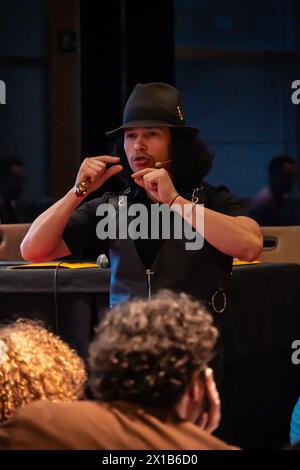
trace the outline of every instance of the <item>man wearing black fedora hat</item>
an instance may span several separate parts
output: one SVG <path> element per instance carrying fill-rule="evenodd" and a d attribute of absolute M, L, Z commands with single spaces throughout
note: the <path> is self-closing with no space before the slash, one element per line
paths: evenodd
<path fill-rule="evenodd" d="M 256 259 L 262 249 L 262 237 L 260 229 L 256 222 L 244 215 L 243 209 L 224 186 L 214 187 L 205 182 L 204 178 L 211 168 L 212 156 L 205 144 L 197 135 L 199 129 L 186 125 L 183 107 L 178 90 L 173 86 L 163 83 L 137 84 L 125 105 L 122 126 L 106 133 L 114 142 L 113 154 L 86 158 L 80 167 L 75 185 L 65 196 L 40 216 L 32 225 L 22 244 L 22 254 L 25 259 L 35 261 L 57 259 L 78 252 L 84 247 L 92 248 L 95 256 L 105 252 L 109 258 L 111 267 L 110 305 L 138 297 L 149 297 L 163 287 L 176 291 L 183 291 L 205 302 L 219 324 L 226 307 L 233 256 L 248 261 Z M 125 198 L 128 209 L 138 202 L 149 210 L 148 237 L 109 237 L 105 241 L 96 235 L 101 209 L 107 203 L 115 210 L 115 223 L 120 225 L 122 208 Z M 164 206 L 174 218 L 179 217 L 188 225 L 198 229 L 197 220 L 204 221 L 205 229 L 199 228 L 204 239 L 201 249 L 187 250 L 185 237 L 161 237 L 161 230 L 152 237 L 153 222 L 150 215 L 154 206 Z M 118 174 L 126 183 L 126 189 L 118 194 L 110 193 L 81 204 L 87 195 L 101 187 L 105 181 Z M 187 212 L 183 211 L 186 206 L 191 209 Z"/>

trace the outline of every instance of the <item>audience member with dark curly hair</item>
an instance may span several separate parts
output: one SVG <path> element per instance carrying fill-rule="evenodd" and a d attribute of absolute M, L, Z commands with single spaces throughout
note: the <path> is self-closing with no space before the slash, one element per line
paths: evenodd
<path fill-rule="evenodd" d="M 218 334 L 211 317 L 200 303 L 185 294 L 174 294 L 169 291 L 161 291 L 149 301 L 142 299 L 118 305 L 108 313 L 106 318 L 99 326 L 96 337 L 90 348 L 90 386 L 97 400 L 67 403 L 38 402 L 21 410 L 16 417 L 0 426 L 0 449 L 195 449 L 226 450 L 232 448 L 210 434 L 218 425 L 220 418 L 220 401 L 211 369 L 207 368 Z"/>
<path fill-rule="evenodd" d="M 73 401 L 82 398 L 87 378 L 84 363 L 71 348 L 58 337 L 45 329 L 41 324 L 28 320 L 21 319 L 12 324 L 0 326 L 0 421 L 6 420 L 14 415 L 16 410 L 34 401 L 41 400 L 48 400 L 52 402 Z"/>
<path fill-rule="evenodd" d="M 90 384 L 95 397 L 104 401 L 123 400 L 150 406 L 158 406 L 165 409 L 170 409 L 174 408 L 190 383 L 194 373 L 201 374 L 205 369 L 212 356 L 212 352 L 217 336 L 217 331 L 212 325 L 211 318 L 203 309 L 197 301 L 193 301 L 183 294 L 179 296 L 173 295 L 168 291 L 161 291 L 160 295 L 153 298 L 151 302 L 139 300 L 126 304 L 121 304 L 114 309 L 100 325 L 98 329 L 98 334 L 90 348 L 89 362 L 91 371 Z"/>

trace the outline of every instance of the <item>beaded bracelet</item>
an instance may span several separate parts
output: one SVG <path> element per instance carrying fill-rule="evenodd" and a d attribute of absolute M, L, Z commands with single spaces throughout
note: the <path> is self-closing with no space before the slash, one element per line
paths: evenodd
<path fill-rule="evenodd" d="M 86 181 L 81 181 L 83 182 L 76 183 L 74 188 L 74 192 L 77 197 L 82 197 L 86 196 L 88 192 L 87 185 Z"/>

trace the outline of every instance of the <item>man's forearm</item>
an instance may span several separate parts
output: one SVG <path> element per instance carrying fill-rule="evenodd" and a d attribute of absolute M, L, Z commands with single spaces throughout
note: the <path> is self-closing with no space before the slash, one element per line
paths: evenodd
<path fill-rule="evenodd" d="M 24 259 L 29 260 L 41 260 L 48 259 L 49 255 L 57 248 L 60 242 L 64 229 L 74 210 L 78 207 L 82 200 L 75 195 L 72 189 L 67 194 L 44 212 L 33 222 L 28 232 L 21 245 L 21 252 Z"/>
<path fill-rule="evenodd" d="M 209 243 L 222 252 L 234 257 L 248 261 L 252 261 L 258 258 L 261 251 L 263 241 L 260 228 L 256 222 L 248 217 L 240 216 L 235 217 L 227 215 L 211 210 L 200 205 L 195 205 L 191 215 L 191 209 L 184 212 L 183 209 L 187 203 L 192 208 L 192 202 L 180 196 L 176 199 L 176 203 L 172 208 L 182 215 L 186 214 L 185 218 L 193 227 L 198 229 L 200 219 L 204 217 L 204 233 L 200 233 Z M 195 223 L 198 219 L 198 224 Z"/>

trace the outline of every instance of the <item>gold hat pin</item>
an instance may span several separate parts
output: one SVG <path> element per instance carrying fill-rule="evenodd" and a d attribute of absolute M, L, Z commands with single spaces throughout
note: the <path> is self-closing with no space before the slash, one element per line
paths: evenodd
<path fill-rule="evenodd" d="M 182 112 L 180 106 L 177 106 L 177 110 L 180 120 L 184 120 Z"/>

